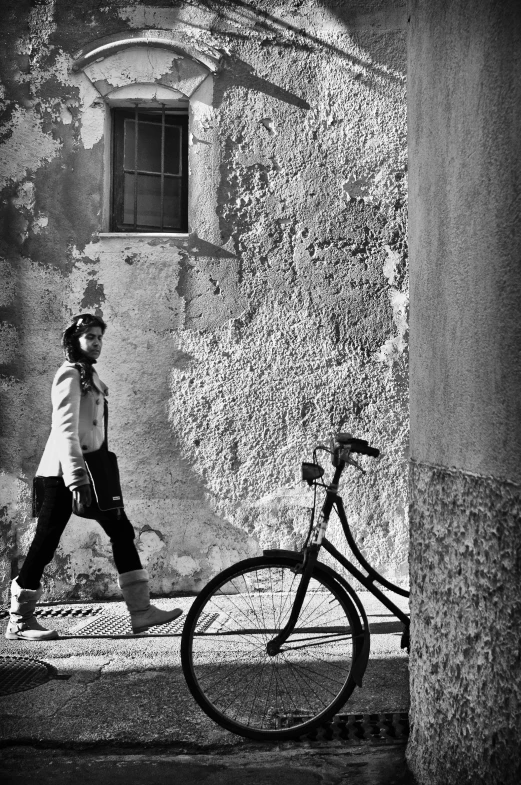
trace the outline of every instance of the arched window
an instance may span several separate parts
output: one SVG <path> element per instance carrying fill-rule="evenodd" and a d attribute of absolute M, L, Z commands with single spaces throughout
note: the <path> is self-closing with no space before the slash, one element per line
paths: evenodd
<path fill-rule="evenodd" d="M 147 30 L 97 40 L 76 54 L 72 70 L 88 83 L 83 85 L 85 121 L 89 110 L 95 114 L 99 110 L 103 111 L 103 133 L 105 140 L 105 169 L 102 229 L 107 233 L 183 234 L 189 231 L 190 223 L 189 142 L 190 126 L 199 101 L 192 101 L 204 90 L 205 82 L 218 70 L 219 53 L 199 50 L 191 44 L 178 39 L 168 31 Z"/>

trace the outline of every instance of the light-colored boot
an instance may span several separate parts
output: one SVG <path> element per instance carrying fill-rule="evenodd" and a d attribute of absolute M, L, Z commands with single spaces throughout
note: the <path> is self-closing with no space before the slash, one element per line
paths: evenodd
<path fill-rule="evenodd" d="M 173 620 L 182 614 L 182 610 L 178 608 L 168 611 L 164 611 L 150 604 L 149 585 L 149 577 L 145 568 L 124 573 L 119 576 L 119 584 L 126 604 L 130 614 L 132 627 L 134 634 L 145 632 L 152 626 L 164 624 Z"/>
<path fill-rule="evenodd" d="M 35 618 L 35 608 L 42 592 L 41 586 L 36 590 L 24 589 L 20 587 L 16 579 L 11 582 L 10 617 L 5 636 L 9 640 L 21 639 L 31 641 L 43 641 L 59 638 L 56 630 L 49 630 L 41 626 Z"/>

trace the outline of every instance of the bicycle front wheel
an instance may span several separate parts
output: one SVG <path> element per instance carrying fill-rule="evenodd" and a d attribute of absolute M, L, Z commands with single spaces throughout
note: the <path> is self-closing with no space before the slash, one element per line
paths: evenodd
<path fill-rule="evenodd" d="M 257 740 L 283 740 L 304 734 L 328 719 L 343 705 L 355 687 L 351 672 L 353 663 L 361 650 L 363 633 L 359 617 L 345 590 L 319 564 L 314 570 L 295 629 L 276 656 L 267 655 L 267 643 L 286 625 L 302 575 L 295 573 L 295 561 L 285 556 L 265 556 L 239 562 L 214 578 L 196 599 L 186 619 L 181 642 L 181 658 L 186 681 L 196 701 L 213 720 L 230 731 Z"/>

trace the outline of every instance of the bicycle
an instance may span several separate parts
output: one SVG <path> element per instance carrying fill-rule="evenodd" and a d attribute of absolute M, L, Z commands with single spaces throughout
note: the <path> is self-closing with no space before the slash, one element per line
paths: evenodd
<path fill-rule="evenodd" d="M 186 681 L 194 698 L 207 715 L 223 727 L 239 735 L 259 741 L 292 739 L 308 733 L 331 718 L 346 703 L 356 686 L 361 687 L 370 652 L 370 630 L 362 602 L 347 579 L 317 558 L 322 547 L 403 623 L 402 648 L 409 648 L 409 616 L 394 604 L 374 583 L 407 598 L 410 593 L 384 578 L 365 559 L 355 543 L 338 490 L 342 473 L 347 465 L 365 471 L 353 457 L 354 453 L 376 457 L 381 453 L 366 441 L 338 432 L 329 448 L 318 444 L 313 453 L 313 463 L 302 463 L 302 477 L 315 491 L 310 526 L 301 551 L 265 550 L 262 556 L 243 560 L 221 572 L 208 583 L 195 600 L 186 618 L 181 638 L 181 660 Z M 333 509 L 338 514 L 348 545 L 367 576 L 337 550 L 324 536 Z M 330 484 L 323 482 L 324 468 L 316 461 L 319 449 L 330 453 L 335 472 Z M 326 489 L 320 515 L 316 515 L 317 487 Z"/>

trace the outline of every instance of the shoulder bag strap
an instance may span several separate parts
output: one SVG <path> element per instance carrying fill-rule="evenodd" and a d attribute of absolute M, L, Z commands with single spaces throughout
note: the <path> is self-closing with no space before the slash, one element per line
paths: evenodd
<path fill-rule="evenodd" d="M 108 450 L 108 404 L 106 398 L 104 400 L 104 429 L 105 445 Z"/>

